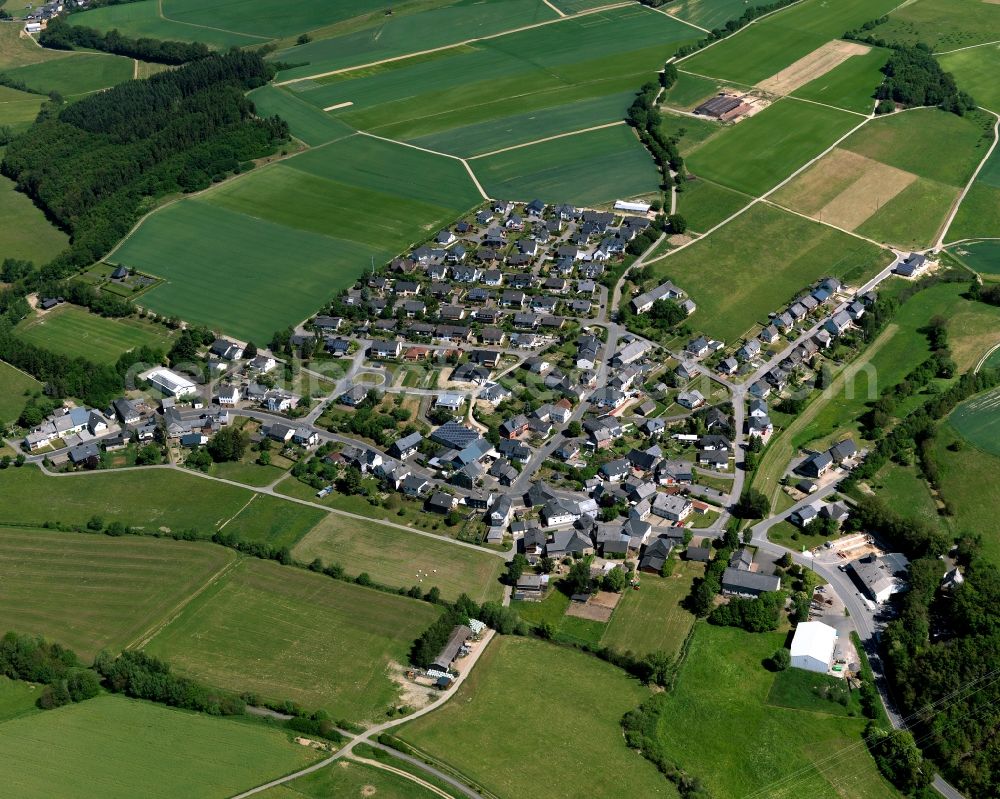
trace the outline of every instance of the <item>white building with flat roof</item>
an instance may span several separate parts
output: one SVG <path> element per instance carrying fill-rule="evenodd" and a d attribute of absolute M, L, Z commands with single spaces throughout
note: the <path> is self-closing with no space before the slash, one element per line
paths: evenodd
<path fill-rule="evenodd" d="M 196 393 L 197 389 L 196 384 L 184 376 L 165 368 L 160 367 L 149 371 L 140 376 L 168 396 L 178 397 Z"/>
<path fill-rule="evenodd" d="M 826 673 L 830 668 L 837 641 L 838 634 L 835 628 L 818 621 L 799 622 L 796 628 L 791 646 L 791 666 L 818 673 Z"/>

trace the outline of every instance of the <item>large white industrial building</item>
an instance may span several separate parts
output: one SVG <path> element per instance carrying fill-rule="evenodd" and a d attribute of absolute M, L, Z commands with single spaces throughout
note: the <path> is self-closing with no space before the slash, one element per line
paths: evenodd
<path fill-rule="evenodd" d="M 799 623 L 796 628 L 791 647 L 791 666 L 819 673 L 826 673 L 830 668 L 837 641 L 838 633 L 833 627 L 817 621 Z"/>

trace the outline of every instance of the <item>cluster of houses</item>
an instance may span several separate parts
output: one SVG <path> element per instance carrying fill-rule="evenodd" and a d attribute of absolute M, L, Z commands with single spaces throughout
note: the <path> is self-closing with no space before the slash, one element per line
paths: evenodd
<path fill-rule="evenodd" d="M 795 468 L 796 473 L 805 478 L 819 480 L 831 470 L 840 466 L 851 466 L 858 453 L 857 446 L 852 439 L 846 438 L 826 450 L 817 452 L 810 452 Z"/>
<path fill-rule="evenodd" d="M 66 0 L 65 4 L 63 0 L 52 0 L 30 11 L 24 15 L 25 31 L 30 34 L 39 32 L 45 29 L 50 21 L 62 13 L 67 5 L 79 8 L 86 8 L 89 4 L 88 0 Z"/>
<path fill-rule="evenodd" d="M 104 437 L 118 432 L 120 428 L 113 412 L 101 411 L 84 407 L 72 407 L 59 409 L 26 434 L 22 445 L 30 452 L 36 452 L 60 443 L 66 449 L 64 456 L 75 466 L 96 466 L 100 456 L 100 449 L 97 442 Z"/>

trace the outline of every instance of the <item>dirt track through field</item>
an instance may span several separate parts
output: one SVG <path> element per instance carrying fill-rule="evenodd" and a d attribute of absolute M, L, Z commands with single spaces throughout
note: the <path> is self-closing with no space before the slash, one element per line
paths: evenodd
<path fill-rule="evenodd" d="M 866 54 L 870 51 L 870 47 L 852 42 L 837 40 L 828 43 L 810 53 L 774 75 L 757 84 L 759 89 L 781 95 L 788 94 L 815 79 L 827 73 L 853 56 Z"/>

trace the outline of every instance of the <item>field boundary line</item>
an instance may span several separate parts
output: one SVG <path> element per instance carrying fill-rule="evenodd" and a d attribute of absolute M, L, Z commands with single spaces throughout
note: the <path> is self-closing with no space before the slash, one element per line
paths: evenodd
<path fill-rule="evenodd" d="M 717 40 L 694 52 L 680 58 L 671 58 L 670 61 L 674 63 L 679 63 L 720 43 L 728 40 L 732 38 L 742 31 L 746 30 L 755 24 L 774 15 L 794 7 L 806 1 L 804 0 L 796 0 L 793 3 L 765 14 L 752 20 L 744 26 L 730 35 Z"/>
<path fill-rule="evenodd" d="M 973 373 L 978 374 L 989 357 L 998 349 L 1000 349 L 1000 341 L 990 347 L 980 358 L 973 370 Z"/>
<path fill-rule="evenodd" d="M 346 760 L 360 763 L 395 774 L 415 783 L 444 799 L 454 799 L 454 797 L 441 789 L 415 775 L 398 768 L 370 759 L 359 756 L 353 753 Z"/>
<path fill-rule="evenodd" d="M 140 649 L 148 645 L 152 639 L 175 620 L 193 600 L 228 574 L 243 558 L 230 549 L 233 554 L 232 558 L 206 580 L 204 584 L 191 593 L 169 611 L 158 621 L 149 627 L 132 641 L 124 646 L 124 650 Z"/>
<path fill-rule="evenodd" d="M 354 65 L 311 75 L 276 82 L 272 85 L 282 86 L 309 80 L 315 80 L 340 74 L 404 60 L 411 58 L 460 47 L 554 24 L 567 20 L 576 19 L 615 9 L 634 6 L 635 2 L 621 2 L 583 11 L 577 13 L 535 23 L 484 36 L 470 38 L 462 41 L 366 63 Z"/>
<path fill-rule="evenodd" d="M 772 200 L 768 199 L 762 199 L 761 202 L 789 213 L 836 230 L 842 233 L 878 246 L 881 249 L 891 248 L 885 244 L 869 238 L 855 232 L 826 221 L 795 210 Z"/>
<path fill-rule="evenodd" d="M 542 0 L 542 2 L 556 13 L 560 18 L 568 16 L 567 14 L 557 7 L 550 2 L 550 0 Z"/>
<path fill-rule="evenodd" d="M 465 160 L 471 161 L 492 156 L 506 152 L 547 142 L 559 139 L 627 124 L 626 120 L 618 120 L 612 122 L 604 123 L 586 128 L 576 130 L 544 137 L 531 141 L 506 147 L 472 156 L 468 156 Z"/>
<path fill-rule="evenodd" d="M 980 109 L 994 116 L 995 120 L 993 126 L 993 142 L 956 199 L 953 203 L 948 215 L 943 224 L 932 248 L 935 252 L 939 252 L 944 246 L 943 242 L 962 204 L 983 168 L 995 150 L 1000 139 L 1000 114 L 980 106 Z"/>
<path fill-rule="evenodd" d="M 1000 39 L 987 42 L 958 48 L 952 50 L 933 53 L 935 57 L 954 53 L 976 48 L 999 44 L 1000 44 Z"/>
<path fill-rule="evenodd" d="M 659 7 L 646 6 L 645 4 L 639 3 L 643 8 L 647 8 L 652 11 L 660 13 L 671 19 L 689 26 L 706 33 L 711 33 L 710 30 L 663 10 Z"/>
<path fill-rule="evenodd" d="M 254 492 L 250 498 L 235 514 L 220 525 L 218 529 L 221 532 L 226 526 L 240 515 L 259 495 L 258 493 Z"/>
<path fill-rule="evenodd" d="M 157 5 L 158 16 L 165 21 L 197 28 L 221 32 L 243 37 L 262 40 L 264 42 L 272 41 L 275 37 L 267 37 L 259 35 L 205 25 L 177 20 L 166 16 L 163 11 L 163 0 L 158 0 Z"/>
<path fill-rule="evenodd" d="M 358 131 L 359 135 L 368 137 L 424 152 L 434 155 L 459 161 L 464 167 L 480 195 L 483 200 L 489 200 L 490 198 L 469 164 L 465 158 L 458 156 L 434 150 L 406 142 L 381 136 L 364 131 Z"/>

